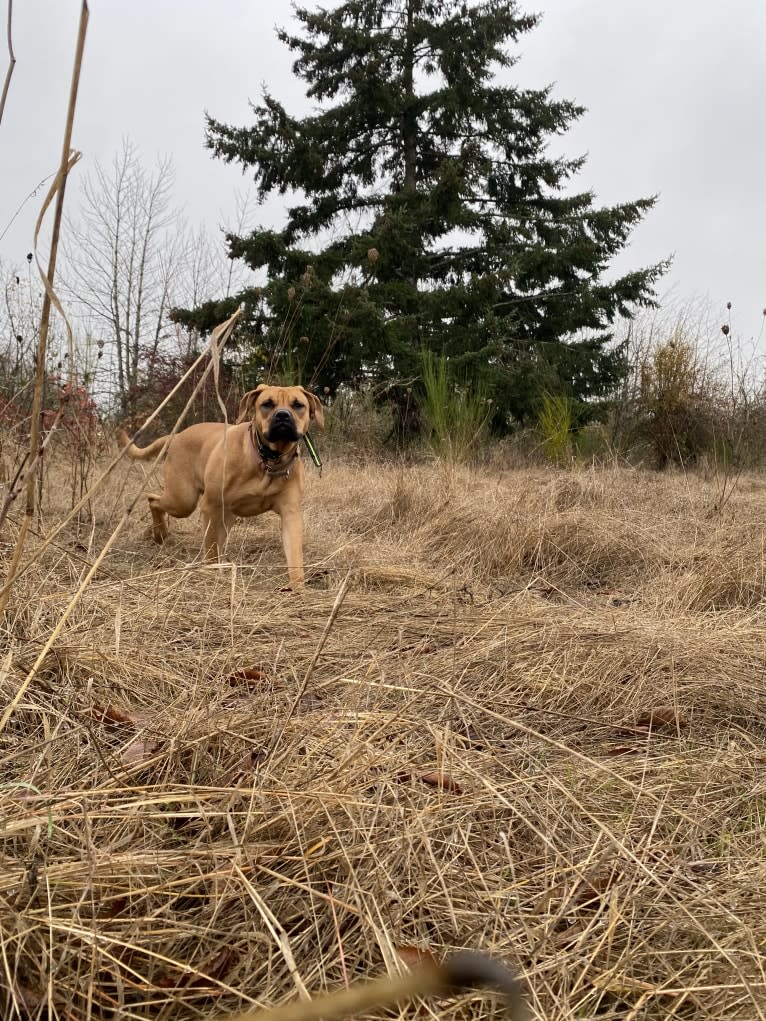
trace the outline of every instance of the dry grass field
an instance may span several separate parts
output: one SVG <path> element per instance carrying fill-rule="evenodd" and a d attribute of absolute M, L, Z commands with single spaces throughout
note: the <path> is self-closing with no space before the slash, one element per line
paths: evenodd
<path fill-rule="evenodd" d="M 306 516 L 309 587 L 303 596 L 283 590 L 285 571 L 275 518 L 238 524 L 231 541 L 232 564 L 201 566 L 197 518 L 173 523 L 172 541 L 160 549 L 142 537 L 147 520 L 141 499 L 31 679 L 32 667 L 145 475 L 141 466 L 121 467 L 94 503 L 94 524 L 67 524 L 17 582 L 1 634 L 0 693 L 6 715 L 0 738 L 0 980 L 5 1018 L 194 1019 L 290 1000 L 404 966 L 415 957 L 466 947 L 486 950 L 524 973 L 535 1019 L 755 1019 L 766 1015 L 766 478 L 744 477 L 722 510 L 715 480 L 611 468 L 569 471 L 358 464 L 336 457 L 321 479 L 309 464 Z M 493 999 L 477 993 L 401 1010 L 404 1017 L 485 1018 L 498 1013 Z M 48 537 L 65 515 L 68 485 L 54 470 L 47 483 L 42 529 Z M 0 538 L 0 564 L 8 566 L 16 530 L 12 521 Z M 27 542 L 26 560 L 41 546 L 40 531 Z"/>

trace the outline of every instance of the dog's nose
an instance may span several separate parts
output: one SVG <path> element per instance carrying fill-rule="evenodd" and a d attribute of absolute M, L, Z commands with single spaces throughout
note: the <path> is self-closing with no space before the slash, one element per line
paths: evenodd
<path fill-rule="evenodd" d="M 285 409 L 278 409 L 274 415 L 274 420 L 291 420 L 292 416 L 290 411 Z"/>

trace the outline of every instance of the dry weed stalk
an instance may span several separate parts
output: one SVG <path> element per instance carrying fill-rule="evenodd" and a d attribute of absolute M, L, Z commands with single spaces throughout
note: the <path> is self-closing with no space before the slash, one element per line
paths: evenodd
<path fill-rule="evenodd" d="M 7 28 L 6 32 L 9 61 L 0 96 L 0 123 L 1 125 L 11 81 L 15 67 L 16 61 L 15 55 L 13 50 L 12 35 L 12 0 L 8 0 L 7 13 Z"/>

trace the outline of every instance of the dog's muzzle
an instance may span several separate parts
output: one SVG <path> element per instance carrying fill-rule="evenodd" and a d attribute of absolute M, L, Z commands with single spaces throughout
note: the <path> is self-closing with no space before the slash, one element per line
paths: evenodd
<path fill-rule="evenodd" d="M 283 409 L 278 409 L 271 417 L 265 439 L 270 442 L 291 441 L 298 441 L 300 437 L 294 417 L 290 411 Z"/>

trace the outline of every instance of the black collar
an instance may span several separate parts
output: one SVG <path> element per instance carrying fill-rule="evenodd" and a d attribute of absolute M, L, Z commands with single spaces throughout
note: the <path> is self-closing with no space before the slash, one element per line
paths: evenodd
<path fill-rule="evenodd" d="M 292 463 L 299 455 L 299 448 L 300 439 L 296 441 L 292 449 L 287 452 L 281 452 L 266 445 L 265 441 L 251 421 L 249 429 L 249 433 L 252 445 L 260 460 L 261 467 L 269 476 L 282 476 L 288 479 L 292 469 Z"/>

